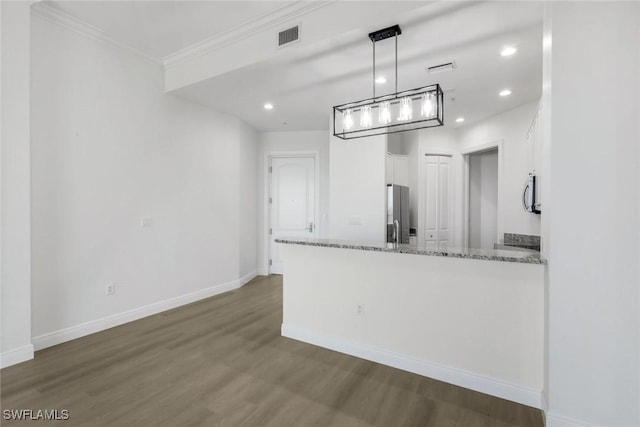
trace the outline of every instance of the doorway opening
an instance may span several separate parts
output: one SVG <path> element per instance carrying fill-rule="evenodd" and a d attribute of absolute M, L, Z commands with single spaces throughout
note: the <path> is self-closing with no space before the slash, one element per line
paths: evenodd
<path fill-rule="evenodd" d="M 494 249 L 494 244 L 499 242 L 499 149 L 496 147 L 491 149 L 467 154 L 466 159 L 468 181 L 466 182 L 467 192 L 466 204 L 467 228 L 466 239 L 467 247 L 478 249 Z"/>

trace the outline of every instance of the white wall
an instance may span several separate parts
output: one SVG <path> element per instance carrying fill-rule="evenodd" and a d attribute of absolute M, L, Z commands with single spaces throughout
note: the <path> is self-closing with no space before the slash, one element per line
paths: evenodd
<path fill-rule="evenodd" d="M 392 154 L 407 155 L 409 154 L 408 149 L 410 144 L 409 139 L 409 135 L 415 134 L 415 132 L 405 132 L 401 133 L 388 134 L 387 138 L 387 151 Z"/>
<path fill-rule="evenodd" d="M 258 196 L 258 133 L 246 123 L 239 121 L 239 136 L 238 140 L 239 154 L 238 162 L 239 166 L 239 240 L 239 275 L 243 282 L 257 274 L 258 252 L 257 232 Z"/>
<path fill-rule="evenodd" d="M 522 207 L 522 192 L 530 171 L 531 159 L 531 151 L 526 136 L 538 108 L 538 101 L 524 105 L 487 119 L 479 123 L 460 128 L 459 133 L 460 151 L 465 152 L 472 150 L 476 147 L 499 140 L 503 140 L 503 151 L 502 208 L 501 216 L 503 232 L 533 235 L 540 235 L 540 216 L 526 212 Z"/>
<path fill-rule="evenodd" d="M 1 136 L 1 225 L 0 229 L 1 245 L 1 319 L 0 366 L 4 367 L 33 357 L 33 347 L 31 343 L 31 290 L 30 217 L 29 105 L 30 101 L 29 86 L 30 62 L 30 23 L 29 4 L 25 2 L 0 2 L 1 62 L 1 105 L 0 110 Z"/>
<path fill-rule="evenodd" d="M 253 162 L 252 133 L 236 119 L 163 93 L 163 68 L 129 52 L 106 45 L 35 16 L 32 20 L 32 143 L 31 147 L 32 183 L 33 336 L 37 348 L 158 310 L 237 287 L 241 272 L 252 270 L 252 246 L 238 228 L 253 221 L 250 197 L 240 196 L 239 189 L 251 190 Z M 105 284 L 115 282 L 116 293 L 105 297 Z M 141 228 L 141 216 L 152 217 L 153 227 Z"/>
<path fill-rule="evenodd" d="M 269 184 L 269 179 L 266 173 L 269 155 L 273 155 L 300 152 L 313 152 L 319 155 L 320 180 L 319 184 L 320 198 L 320 217 L 318 221 L 318 232 L 320 237 L 328 237 L 329 226 L 329 131 L 285 131 L 283 132 L 264 132 L 259 134 L 257 175 L 259 184 L 257 192 L 258 208 L 257 230 L 258 254 L 258 271 L 262 274 L 268 274 L 269 243 L 268 234 L 269 208 L 268 204 Z"/>
<path fill-rule="evenodd" d="M 469 159 L 469 179 L 470 183 L 469 194 L 469 246 L 473 248 L 494 249 L 494 243 L 498 242 L 497 237 L 498 176 L 498 150 L 493 150 L 471 155 Z"/>
<path fill-rule="evenodd" d="M 575 425 L 640 426 L 640 366 L 639 271 L 640 197 L 638 189 L 639 178 L 640 132 L 638 121 L 640 114 L 640 64 L 640 4 L 608 2 L 587 3 L 559 2 L 550 4 L 547 19 L 553 37 L 550 55 L 544 56 L 551 70 L 550 112 L 550 204 L 553 211 L 546 237 L 549 262 L 548 291 L 549 344 L 548 349 L 548 426 Z"/>
<path fill-rule="evenodd" d="M 386 163 L 387 141 L 386 135 L 376 136 L 351 140 L 344 140 L 331 136 L 330 143 L 330 238 L 376 243 L 384 243 L 386 239 Z"/>
<path fill-rule="evenodd" d="M 552 9 L 551 5 L 548 1 L 544 4 L 543 15 L 543 58 L 542 75 L 543 79 L 541 99 L 539 105 L 538 121 L 535 130 L 540 145 L 539 154 L 540 165 L 539 176 L 540 200 L 542 204 L 540 246 L 542 254 L 548 261 L 549 257 L 550 229 L 550 220 L 553 207 L 549 202 L 551 194 L 550 163 L 551 108 L 551 83 L 552 73 L 551 65 L 552 43 L 552 27 L 551 23 Z M 545 271 L 545 307 L 544 380 L 543 407 L 546 423 L 550 424 L 547 416 L 549 405 L 549 300 L 550 291 L 549 286 L 549 267 Z"/>

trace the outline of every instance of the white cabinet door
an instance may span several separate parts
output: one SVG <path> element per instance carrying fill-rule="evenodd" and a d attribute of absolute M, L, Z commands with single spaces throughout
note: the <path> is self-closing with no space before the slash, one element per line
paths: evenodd
<path fill-rule="evenodd" d="M 393 184 L 393 172 L 394 164 L 392 155 L 388 152 L 386 155 L 386 184 Z"/>
<path fill-rule="evenodd" d="M 542 133 L 540 117 L 540 107 L 538 107 L 530 128 L 527 134 L 528 154 L 527 164 L 528 166 L 529 172 L 535 171 L 539 173 L 541 169 L 541 155 L 542 146 L 541 148 Z"/>
<path fill-rule="evenodd" d="M 277 237 L 315 237 L 316 233 L 315 204 L 315 159 L 311 157 L 287 157 L 285 158 L 273 158 L 271 162 L 271 199 L 270 220 L 271 224 L 270 247 L 270 273 L 283 274 L 283 269 L 280 251 L 280 244 L 274 242 Z"/>
<path fill-rule="evenodd" d="M 393 184 L 404 186 L 409 186 L 409 161 L 408 156 L 402 155 L 392 155 L 393 163 Z"/>
<path fill-rule="evenodd" d="M 409 186 L 409 158 L 405 155 L 399 155 L 388 153 L 386 155 L 386 183 L 404 186 Z"/>
<path fill-rule="evenodd" d="M 424 196 L 425 204 L 424 233 L 424 240 L 426 247 L 432 248 L 448 246 L 451 232 L 450 227 L 452 189 L 451 176 L 451 158 L 447 156 L 437 156 L 427 155 L 424 160 L 424 177 L 425 181 L 424 186 L 425 192 Z"/>

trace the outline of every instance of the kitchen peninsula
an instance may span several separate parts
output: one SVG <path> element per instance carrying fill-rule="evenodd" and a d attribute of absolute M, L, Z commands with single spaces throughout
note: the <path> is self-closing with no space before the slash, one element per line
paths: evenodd
<path fill-rule="evenodd" d="M 546 262 L 539 254 L 505 250 L 447 249 L 430 249 L 406 245 L 372 244 L 323 239 L 281 239 L 284 263 L 282 335 L 531 406 L 540 408 L 543 384 L 544 312 L 544 278 Z"/>

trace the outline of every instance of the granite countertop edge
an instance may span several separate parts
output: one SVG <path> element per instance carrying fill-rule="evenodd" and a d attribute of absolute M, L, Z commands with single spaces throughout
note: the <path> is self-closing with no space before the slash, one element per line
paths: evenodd
<path fill-rule="evenodd" d="M 325 239 L 307 239 L 285 238 L 275 238 L 276 243 L 310 246 L 358 250 L 396 253 L 446 257 L 496 261 L 533 264 L 547 264 L 547 260 L 538 254 L 527 254 L 520 252 L 505 250 L 486 250 L 454 248 L 448 249 L 428 249 L 409 245 L 385 246 L 378 244 L 371 244 Z"/>

